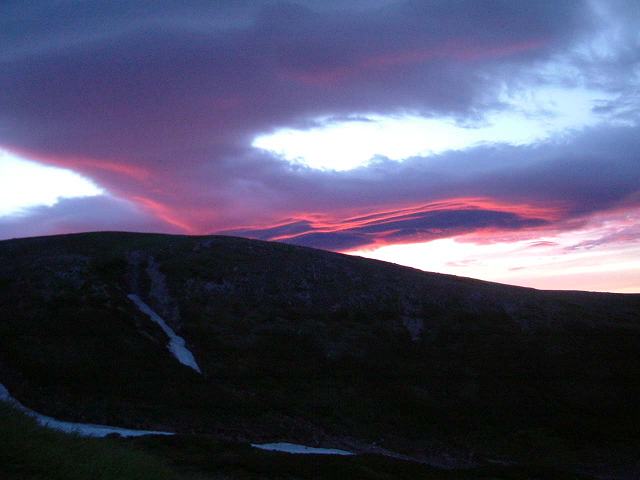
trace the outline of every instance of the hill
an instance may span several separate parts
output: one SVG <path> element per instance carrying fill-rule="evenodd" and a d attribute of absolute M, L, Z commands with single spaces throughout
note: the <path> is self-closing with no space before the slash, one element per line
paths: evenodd
<path fill-rule="evenodd" d="M 425 272 L 377 261 L 288 245 L 219 236 L 195 237 L 113 232 L 0 241 L 0 380 L 21 402 L 36 411 L 64 420 L 205 435 L 223 442 L 250 443 L 282 441 L 345 449 L 359 453 L 382 453 L 446 468 L 468 468 L 500 462 L 554 467 L 597 474 L 635 475 L 640 449 L 640 410 L 640 295 L 535 290 Z M 179 339 L 196 363 L 180 361 Z"/>

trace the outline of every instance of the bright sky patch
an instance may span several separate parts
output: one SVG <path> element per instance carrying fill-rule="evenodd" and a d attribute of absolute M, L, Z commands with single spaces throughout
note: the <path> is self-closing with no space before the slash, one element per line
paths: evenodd
<path fill-rule="evenodd" d="M 397 263 L 439 273 L 445 273 L 543 289 L 569 289 L 632 292 L 640 291 L 640 238 L 637 223 L 640 218 L 640 212 L 636 211 L 597 215 L 586 225 L 576 230 L 540 232 L 504 233 L 502 240 L 499 234 L 476 233 L 422 243 L 389 245 L 349 252 L 356 255 Z"/>
<path fill-rule="evenodd" d="M 379 156 L 398 161 L 414 156 L 427 156 L 451 150 L 460 150 L 487 143 L 504 143 L 514 145 L 526 145 L 577 129 L 597 124 L 602 119 L 592 110 L 611 97 L 606 93 L 584 89 L 543 88 L 534 90 L 503 94 L 501 100 L 507 105 L 506 109 L 487 114 L 481 122 L 462 124 L 451 118 L 427 118 L 413 115 L 391 116 L 370 115 L 342 121 L 322 119 L 317 122 L 322 126 L 305 130 L 282 129 L 270 134 L 256 137 L 252 145 L 280 156 L 290 162 L 302 164 L 317 169 L 344 171 L 367 165 L 374 157 Z"/>
<path fill-rule="evenodd" d="M 48 206 L 56 204 L 60 198 L 86 197 L 104 194 L 104 191 L 87 179 L 69 170 L 52 167 L 46 167 L 34 162 L 19 158 L 6 151 L 0 151 L 0 216 L 9 215 L 19 213 L 30 207 L 43 205 Z"/>

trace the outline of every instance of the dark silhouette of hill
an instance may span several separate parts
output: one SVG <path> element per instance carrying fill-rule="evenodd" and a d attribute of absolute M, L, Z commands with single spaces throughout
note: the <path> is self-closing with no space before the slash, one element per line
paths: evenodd
<path fill-rule="evenodd" d="M 614 471 L 633 479 L 640 445 L 640 295 L 535 290 L 415 270 L 387 263 L 295 246 L 222 236 L 197 237 L 105 232 L 0 241 L 0 380 L 21 402 L 44 414 L 68 420 L 201 434 L 226 442 L 286 441 L 346 448 L 359 452 L 384 453 L 446 467 L 475 467 L 498 462 L 523 464 L 594 473 Z M 202 371 L 202 375 L 177 361 L 167 348 L 167 335 L 127 297 L 135 293 L 184 338 Z"/>

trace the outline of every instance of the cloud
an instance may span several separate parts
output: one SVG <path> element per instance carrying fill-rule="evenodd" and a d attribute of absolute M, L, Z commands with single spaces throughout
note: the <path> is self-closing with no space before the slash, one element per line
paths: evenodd
<path fill-rule="evenodd" d="M 140 209 L 134 204 L 104 195 L 98 196 L 67 199 L 60 199 L 54 206 L 47 206 L 33 207 L 20 214 L 4 216 L 0 217 L 0 239 L 16 238 L 88 231 L 124 231 L 128 230 L 146 232 L 152 232 L 162 230 L 178 233 L 177 229 L 168 229 L 166 225 Z"/>
<path fill-rule="evenodd" d="M 405 242 L 450 236 L 483 228 L 506 231 L 552 225 L 556 228 L 575 228 L 580 219 L 600 211 L 637 205 L 640 191 L 640 170 L 637 154 L 640 144 L 635 128 L 622 127 L 605 129 L 599 128 L 586 131 L 567 140 L 547 142 L 534 146 L 501 146 L 483 147 L 426 158 L 413 158 L 400 163 L 389 161 L 339 174 L 302 168 L 282 175 L 277 167 L 271 172 L 263 170 L 254 174 L 263 179 L 273 175 L 284 188 L 270 210 L 283 212 L 281 218 L 293 218 L 289 223 L 272 226 L 235 229 L 233 233 L 261 238 L 295 242 L 325 248 L 344 249 L 382 242 Z M 404 205 L 390 212 L 389 205 Z M 325 215 L 299 213 L 320 211 Z M 353 211 L 366 217 L 354 217 Z"/>
<path fill-rule="evenodd" d="M 637 17 L 620 13 L 630 5 L 567 1 L 515 3 L 510 1 L 479 2 L 469 0 L 453 2 L 393 1 L 356 3 L 346 9 L 343 2 L 197 2 L 187 7 L 178 2 L 94 2 L 4 2 L 0 31 L 0 146 L 38 161 L 72 169 L 92 179 L 112 194 L 111 199 L 63 201 L 50 209 L 30 210 L 30 217 L 1 219 L 4 236 L 98 228 L 137 229 L 205 233 L 228 231 L 341 250 L 384 242 L 407 242 L 489 229 L 503 231 L 537 229 L 571 224 L 591 214 L 637 202 L 640 174 L 634 90 L 640 57 L 630 44 Z M 598 86 L 614 95 L 596 111 L 621 120 L 614 125 L 598 125 L 530 146 L 491 145 L 394 162 L 380 158 L 364 167 L 345 172 L 320 171 L 297 165 L 251 147 L 254 137 L 283 128 L 310 128 L 318 118 L 361 118 L 369 114 L 443 116 L 470 123 L 481 121 L 490 112 L 511 108 L 503 102 L 504 95 L 542 86 L 571 85 L 583 82 Z M 604 49 L 582 48 L 599 35 Z M 432 205 L 440 202 L 459 204 L 441 211 Z M 620 26 L 618 38 L 607 38 L 613 26 Z M 375 216 L 354 226 L 354 217 Z"/>
<path fill-rule="evenodd" d="M 365 12 L 316 11 L 304 5 L 253 1 L 258 7 L 233 8 L 230 2 L 218 10 L 201 4 L 195 11 L 173 5 L 160 10 L 144 2 L 129 2 L 125 8 L 106 7 L 100 2 L 26 8 L 20 1 L 4 7 L 25 20 L 19 30 L 11 15 L 6 16 L 4 51 L 7 58 L 2 63 L 0 107 L 4 113 L 2 142 L 12 147 L 42 152 L 46 156 L 71 156 L 157 167 L 159 163 L 177 161 L 166 156 L 177 153 L 184 166 L 221 161 L 227 145 L 246 146 L 246 136 L 326 113 L 346 115 L 361 111 L 396 112 L 404 109 L 463 113 L 481 102 L 490 82 L 483 78 L 495 64 L 518 64 L 547 56 L 581 31 L 579 6 L 574 2 L 538 2 L 520 11 L 505 1 L 479 9 L 474 2 L 441 3 L 425 8 L 421 2 L 402 2 Z M 236 27 L 238 15 L 245 20 Z M 40 45 L 55 45 L 42 51 Z"/>
<path fill-rule="evenodd" d="M 497 207 L 505 210 L 490 210 L 478 206 L 492 203 L 478 199 L 459 199 L 455 201 L 369 215 L 364 217 L 356 217 L 332 222 L 319 219 L 315 221 L 297 221 L 270 228 L 231 230 L 222 233 L 266 240 L 277 240 L 282 242 L 333 250 L 348 250 L 392 243 L 413 243 L 486 229 L 503 229 L 512 230 L 537 227 L 547 225 L 548 221 L 520 206 L 524 213 L 516 213 L 519 208 L 507 205 Z"/>

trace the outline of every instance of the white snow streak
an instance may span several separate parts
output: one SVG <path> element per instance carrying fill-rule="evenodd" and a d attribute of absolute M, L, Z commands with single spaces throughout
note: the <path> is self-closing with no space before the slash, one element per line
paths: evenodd
<path fill-rule="evenodd" d="M 87 437 L 104 437 L 111 434 L 118 434 L 124 437 L 131 437 L 147 435 L 173 435 L 172 432 L 141 430 L 128 429 L 103 425 L 79 423 L 70 422 L 58 420 L 38 413 L 26 407 L 10 395 L 7 389 L 0 382 L 0 400 L 6 401 L 33 418 L 42 426 L 52 429 Z"/>
<path fill-rule="evenodd" d="M 312 454 L 335 455 L 344 455 L 342 456 L 354 455 L 354 453 L 345 450 L 335 449 L 318 448 L 283 442 L 276 443 L 256 444 L 251 444 L 252 447 L 264 450 L 273 451 L 277 451 L 295 454 Z"/>
<path fill-rule="evenodd" d="M 1 382 L 0 385 L 0 401 L 5 401 L 11 404 L 26 414 L 34 418 L 41 426 L 68 433 L 72 433 L 87 437 L 104 437 L 111 434 L 116 434 L 126 437 L 133 437 L 147 435 L 174 435 L 174 432 L 129 429 L 103 425 L 70 422 L 58 420 L 51 417 L 40 414 L 23 405 L 11 395 Z M 318 448 L 283 442 L 276 443 L 251 444 L 252 447 L 269 451 L 275 451 L 298 454 L 339 455 L 346 456 L 355 455 L 353 452 L 337 449 Z"/>
<path fill-rule="evenodd" d="M 181 363 L 200 373 L 202 373 L 191 351 L 186 347 L 186 343 L 184 339 L 176 334 L 174 330 L 136 294 L 129 294 L 128 298 L 135 303 L 138 308 L 144 313 L 151 318 L 151 320 L 158 324 L 170 340 L 167 347 L 177 360 Z"/>

